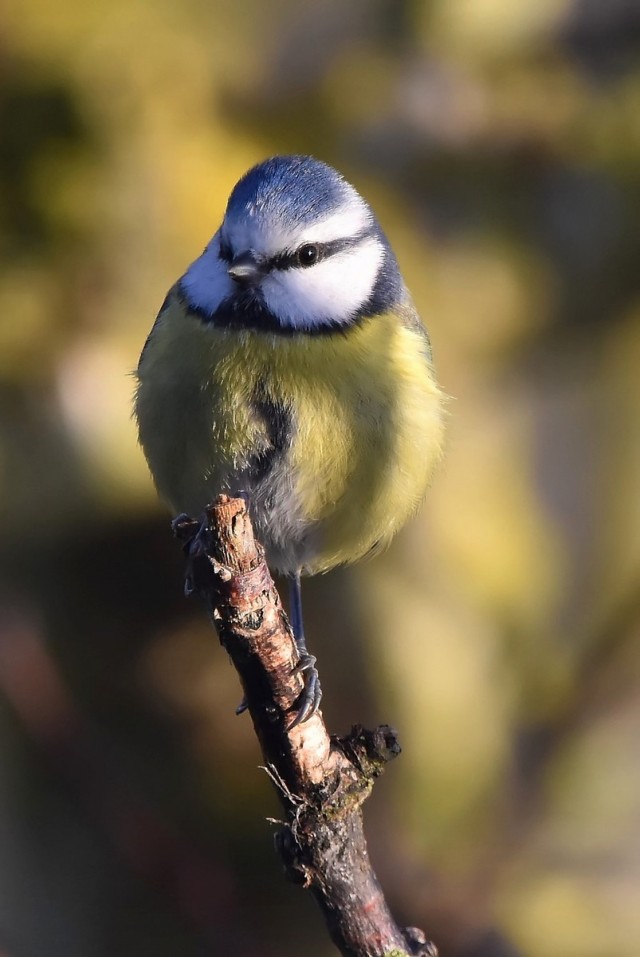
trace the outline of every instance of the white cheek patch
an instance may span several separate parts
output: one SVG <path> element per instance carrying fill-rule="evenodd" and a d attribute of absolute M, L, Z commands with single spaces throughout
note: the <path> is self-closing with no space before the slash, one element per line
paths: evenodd
<path fill-rule="evenodd" d="M 282 323 L 293 328 L 308 329 L 329 323 L 340 324 L 347 323 L 371 295 L 383 258 L 383 249 L 377 239 L 370 239 L 327 258 L 308 268 L 296 267 L 271 273 L 263 283 L 263 292 L 266 304 Z"/>
<path fill-rule="evenodd" d="M 224 299 L 233 294 L 234 284 L 228 273 L 228 267 L 219 257 L 219 234 L 216 234 L 200 257 L 193 262 L 183 277 L 181 283 L 187 298 L 191 305 L 210 314 L 214 313 Z"/>

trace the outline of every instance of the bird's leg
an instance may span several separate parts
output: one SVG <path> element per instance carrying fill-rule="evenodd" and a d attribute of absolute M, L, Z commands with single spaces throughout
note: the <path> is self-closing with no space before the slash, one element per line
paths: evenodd
<path fill-rule="evenodd" d="M 292 629 L 299 657 L 295 670 L 303 674 L 304 688 L 298 700 L 298 710 L 295 718 L 289 727 L 290 729 L 304 722 L 319 709 L 322 695 L 318 672 L 315 666 L 317 658 L 307 652 L 302 613 L 301 588 L 301 574 L 297 570 L 290 582 L 290 613 Z"/>

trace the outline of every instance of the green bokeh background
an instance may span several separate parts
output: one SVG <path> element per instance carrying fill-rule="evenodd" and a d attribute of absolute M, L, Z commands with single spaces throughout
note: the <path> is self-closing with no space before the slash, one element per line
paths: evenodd
<path fill-rule="evenodd" d="M 182 560 L 152 486 L 131 422 L 132 368 L 166 290 L 217 228 L 231 186 L 250 164 L 277 152 L 311 152 L 341 169 L 372 203 L 395 248 L 431 336 L 441 383 L 450 396 L 447 456 L 420 515 L 379 560 L 308 582 L 308 639 L 321 664 L 325 718 L 333 731 L 385 721 L 398 727 L 405 752 L 380 782 L 366 809 L 372 856 L 398 920 L 424 927 L 446 957 L 635 957 L 640 951 L 640 590 L 640 4 L 635 0 L 351 0 L 212 2 L 197 0 L 26 0 L 3 10 L 0 35 L 0 949 L 1 957 L 296 957 L 334 954 L 312 901 L 282 878 L 265 817 L 279 813 L 247 718 L 234 717 L 239 685 L 198 604 L 182 597 Z"/>

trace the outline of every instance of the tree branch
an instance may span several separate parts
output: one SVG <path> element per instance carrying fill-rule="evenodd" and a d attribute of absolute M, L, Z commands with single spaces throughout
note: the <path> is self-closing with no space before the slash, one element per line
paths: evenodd
<path fill-rule="evenodd" d="M 302 676 L 296 671 L 297 650 L 277 592 L 265 562 L 263 549 L 255 541 L 244 501 L 221 496 L 207 510 L 203 523 L 182 516 L 173 525 L 190 560 L 186 587 L 203 595 L 221 641 L 239 674 L 248 707 L 269 774 L 276 787 L 286 818 L 275 840 L 289 878 L 311 890 L 322 911 L 331 937 L 344 957 L 438 957 L 436 948 L 418 928 L 400 929 L 393 918 L 370 862 L 363 828 L 362 805 L 385 764 L 400 752 L 396 732 L 384 724 L 371 732 L 357 725 L 346 737 L 329 736 L 320 712 L 294 728 L 290 727 L 303 686 Z"/>

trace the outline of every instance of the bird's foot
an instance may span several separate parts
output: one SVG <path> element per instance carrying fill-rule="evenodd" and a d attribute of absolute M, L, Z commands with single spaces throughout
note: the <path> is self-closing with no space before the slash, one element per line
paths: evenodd
<path fill-rule="evenodd" d="M 185 574 L 184 587 L 185 596 L 189 597 L 197 590 L 194 578 L 193 559 L 206 553 L 206 535 L 208 531 L 208 518 L 205 514 L 200 521 L 182 512 L 172 521 L 171 525 L 174 536 L 182 543 L 183 552 L 187 558 L 187 569 Z"/>
<path fill-rule="evenodd" d="M 316 667 L 316 657 L 304 651 L 300 653 L 299 661 L 294 669 L 294 673 L 301 673 L 304 681 L 304 688 L 295 703 L 296 716 L 287 729 L 290 730 L 306 721 L 319 710 L 322 697 L 322 691 L 318 671 Z"/>
<path fill-rule="evenodd" d="M 171 527 L 174 535 L 182 544 L 184 552 L 187 556 L 193 556 L 202 553 L 205 535 L 208 530 L 208 517 L 206 514 L 199 519 L 194 518 L 185 513 L 181 513 L 171 521 Z"/>
<path fill-rule="evenodd" d="M 171 522 L 171 528 L 174 535 L 180 542 L 184 543 L 190 540 L 198 529 L 200 522 L 184 512 L 177 515 Z"/>
<path fill-rule="evenodd" d="M 303 673 L 304 687 L 295 704 L 296 714 L 287 731 L 306 721 L 318 711 L 322 697 L 322 691 L 317 670 L 315 666 L 316 657 L 304 652 L 294 669 L 294 673 Z M 235 715 L 240 715 L 248 710 L 248 703 L 245 696 L 235 710 Z"/>

